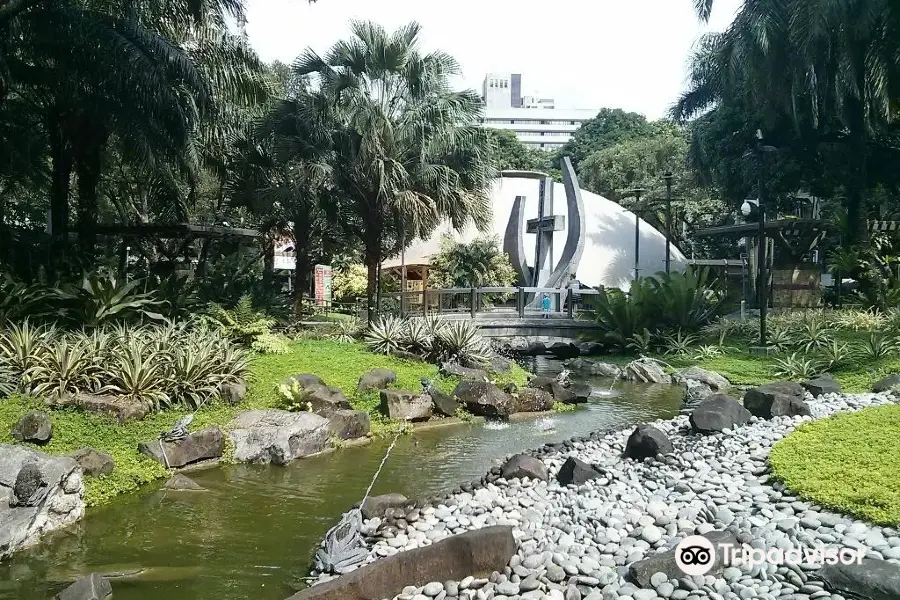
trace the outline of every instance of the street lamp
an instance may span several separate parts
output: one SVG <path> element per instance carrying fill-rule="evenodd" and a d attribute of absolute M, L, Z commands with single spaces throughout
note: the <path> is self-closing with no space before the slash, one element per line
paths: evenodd
<path fill-rule="evenodd" d="M 635 196 L 635 203 L 633 211 L 635 215 L 635 240 L 634 263 L 634 279 L 636 282 L 639 278 L 640 269 L 639 264 L 640 242 L 640 215 L 639 217 L 641 195 L 649 190 L 641 188 L 636 188 L 627 191 L 626 194 Z"/>
<path fill-rule="evenodd" d="M 666 274 L 670 274 L 671 255 L 670 251 L 671 241 L 671 234 L 672 218 L 671 211 L 673 175 L 671 171 L 667 171 L 664 175 L 664 179 L 666 187 L 666 209 L 665 220 L 666 238 L 665 243 L 666 247 L 665 262 L 665 270 Z"/>
<path fill-rule="evenodd" d="M 758 299 L 760 314 L 760 352 L 768 352 L 766 321 L 768 304 L 766 264 L 766 251 L 767 241 L 765 232 L 766 212 L 766 199 L 764 193 L 764 157 L 765 153 L 778 151 L 775 147 L 763 145 L 763 135 L 761 130 L 757 130 L 756 136 L 757 140 L 756 146 L 753 152 L 757 163 L 757 200 L 745 200 L 740 211 L 746 216 L 751 215 L 754 205 L 758 212 Z"/>

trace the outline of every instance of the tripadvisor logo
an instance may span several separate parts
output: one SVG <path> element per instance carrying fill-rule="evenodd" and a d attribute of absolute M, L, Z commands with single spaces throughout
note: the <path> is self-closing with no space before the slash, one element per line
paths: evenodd
<path fill-rule="evenodd" d="M 696 535 L 685 538 L 676 546 L 675 555 L 676 564 L 682 572 L 688 575 L 704 575 L 712 568 L 715 561 L 715 549 L 712 543 L 705 537 Z"/>

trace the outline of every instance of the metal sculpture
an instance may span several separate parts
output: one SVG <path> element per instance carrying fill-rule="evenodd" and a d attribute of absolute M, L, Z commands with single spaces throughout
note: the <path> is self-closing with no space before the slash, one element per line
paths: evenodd
<path fill-rule="evenodd" d="M 584 250 L 585 236 L 584 209 L 576 174 L 569 158 L 564 157 L 562 167 L 563 183 L 565 187 L 568 217 L 553 214 L 553 179 L 545 173 L 530 171 L 503 171 L 502 176 L 539 180 L 538 218 L 525 221 L 525 196 L 516 196 L 504 236 L 504 251 L 509 255 L 511 262 L 519 277 L 519 285 L 543 288 L 562 288 L 567 283 L 569 274 L 576 271 Z M 536 234 L 535 253 L 532 267 L 528 266 L 524 248 L 524 237 L 525 233 Z M 553 239 L 555 232 L 567 230 L 567 239 L 558 262 L 554 263 Z M 539 298 L 533 298 L 530 303 L 535 304 Z"/>

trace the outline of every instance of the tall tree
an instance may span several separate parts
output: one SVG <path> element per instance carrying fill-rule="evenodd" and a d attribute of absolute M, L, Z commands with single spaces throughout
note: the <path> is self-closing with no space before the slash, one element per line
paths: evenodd
<path fill-rule="evenodd" d="M 574 133 L 572 138 L 556 152 L 558 157 L 567 156 L 571 158 L 574 167 L 578 169 L 581 161 L 591 154 L 612 146 L 622 141 L 648 135 L 654 132 L 654 128 L 643 115 L 618 109 L 602 108 L 595 117 L 582 124 Z"/>
<path fill-rule="evenodd" d="M 413 22 L 390 33 L 372 22 L 352 21 L 352 38 L 337 43 L 322 57 L 309 48 L 295 63 L 295 72 L 301 76 L 312 75 L 319 89 L 333 99 L 336 123 L 333 174 L 335 189 L 348 203 L 343 229 L 361 242 L 368 275 L 369 318 L 373 318 L 379 266 L 385 256 L 385 241 L 393 238 L 401 247 L 417 236 L 428 236 L 444 217 L 459 229 L 472 220 L 486 228 L 490 218 L 489 191 L 495 172 L 490 156 L 490 133 L 477 125 L 481 110 L 480 98 L 473 90 L 451 91 L 449 80 L 460 70 L 455 60 L 443 52 L 422 53 L 419 49 L 420 26 Z"/>

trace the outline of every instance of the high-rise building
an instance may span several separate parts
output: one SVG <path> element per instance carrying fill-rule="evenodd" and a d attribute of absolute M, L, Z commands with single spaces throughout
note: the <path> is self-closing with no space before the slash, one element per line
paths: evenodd
<path fill-rule="evenodd" d="M 482 92 L 485 108 L 482 124 L 487 127 L 513 131 L 519 140 L 529 147 L 552 150 L 563 146 L 584 122 L 596 116 L 598 110 L 570 109 L 557 109 L 553 98 L 542 97 L 531 95 L 521 96 L 521 74 L 501 73 L 488 73 L 483 80 Z"/>

